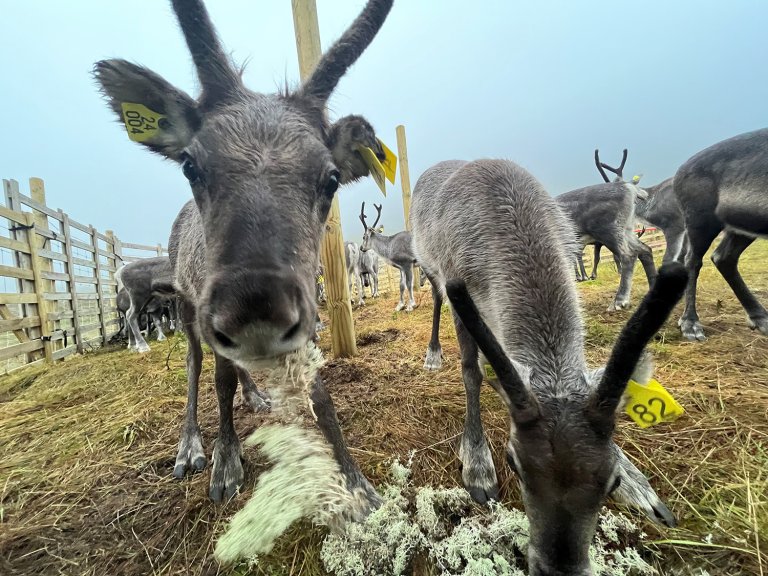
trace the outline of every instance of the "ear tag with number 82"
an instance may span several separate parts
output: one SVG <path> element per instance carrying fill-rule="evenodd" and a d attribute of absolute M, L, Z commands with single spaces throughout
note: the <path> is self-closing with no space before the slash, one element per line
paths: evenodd
<path fill-rule="evenodd" d="M 134 141 L 139 142 L 145 142 L 151 139 L 161 131 L 160 122 L 165 119 L 165 116 L 149 109 L 141 104 L 136 103 L 122 102 L 121 106 L 123 118 L 129 138 Z"/>
<path fill-rule="evenodd" d="M 646 428 L 662 422 L 669 422 L 674 420 L 684 413 L 684 409 L 658 381 L 652 379 L 644 385 L 630 379 L 625 392 L 629 397 L 625 411 L 641 428 Z"/>

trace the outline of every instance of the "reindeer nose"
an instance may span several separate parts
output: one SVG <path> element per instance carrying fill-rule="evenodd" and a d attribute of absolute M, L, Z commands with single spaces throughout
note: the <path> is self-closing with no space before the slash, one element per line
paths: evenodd
<path fill-rule="evenodd" d="M 213 342 L 225 356 L 247 361 L 287 353 L 305 344 L 312 335 L 310 329 L 314 319 L 303 295 L 303 284 L 294 272 L 266 271 L 239 271 L 224 275 L 219 275 L 211 287 L 208 299 L 208 330 Z"/>

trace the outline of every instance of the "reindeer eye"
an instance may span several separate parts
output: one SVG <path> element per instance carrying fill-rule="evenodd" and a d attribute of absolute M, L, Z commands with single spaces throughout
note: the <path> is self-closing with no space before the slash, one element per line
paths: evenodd
<path fill-rule="evenodd" d="M 190 183 L 196 183 L 199 179 L 199 173 L 197 168 L 194 162 L 190 156 L 184 154 L 182 166 L 182 171 L 184 175 Z"/>
<path fill-rule="evenodd" d="M 339 186 L 339 178 L 340 174 L 336 171 L 333 171 L 326 182 L 324 192 L 329 196 L 333 196 L 337 190 Z"/>

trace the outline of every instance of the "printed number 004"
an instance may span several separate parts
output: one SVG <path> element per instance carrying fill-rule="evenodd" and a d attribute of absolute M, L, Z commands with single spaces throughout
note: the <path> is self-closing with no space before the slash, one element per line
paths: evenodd
<path fill-rule="evenodd" d="M 146 129 L 152 130 L 156 127 L 149 125 L 155 123 L 156 119 L 142 116 L 139 112 L 133 110 L 125 111 L 125 115 L 127 119 L 127 124 L 133 127 L 137 128 L 142 126 Z"/>

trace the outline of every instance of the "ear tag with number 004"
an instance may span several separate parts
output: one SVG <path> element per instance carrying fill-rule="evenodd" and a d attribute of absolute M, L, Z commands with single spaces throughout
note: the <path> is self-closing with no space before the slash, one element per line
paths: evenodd
<path fill-rule="evenodd" d="M 669 422 L 674 420 L 684 413 L 684 409 L 658 381 L 652 379 L 644 385 L 630 379 L 625 392 L 629 397 L 625 411 L 641 428 L 646 428 L 662 422 Z"/>
<path fill-rule="evenodd" d="M 161 131 L 160 122 L 165 116 L 149 109 L 141 104 L 126 102 L 122 102 L 121 106 L 123 119 L 130 139 L 137 142 L 145 142 L 150 140 Z"/>

